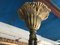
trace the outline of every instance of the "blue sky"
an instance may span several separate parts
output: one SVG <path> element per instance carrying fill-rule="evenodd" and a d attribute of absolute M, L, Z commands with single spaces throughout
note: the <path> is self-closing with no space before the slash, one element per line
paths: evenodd
<path fill-rule="evenodd" d="M 0 22 L 4 22 L 17 27 L 24 29 L 28 31 L 27 26 L 26 28 L 25 22 L 21 20 L 18 16 L 17 11 L 26 1 L 29 1 L 27 0 L 0 0 Z M 60 38 L 60 18 L 56 17 L 51 11 L 49 17 L 47 20 L 43 21 L 40 28 L 37 32 L 37 34 L 38 34 L 49 39 L 54 40 L 59 40 Z M 56 2 L 56 4 L 60 6 L 60 2 L 60 1 L 55 0 L 54 2 Z M 28 0 L 30 1 L 32 0 Z M 58 2 L 59 4 L 57 4 Z"/>

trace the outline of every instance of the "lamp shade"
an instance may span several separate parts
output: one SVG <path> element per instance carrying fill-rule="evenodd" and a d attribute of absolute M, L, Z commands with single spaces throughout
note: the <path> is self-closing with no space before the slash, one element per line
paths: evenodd
<path fill-rule="evenodd" d="M 27 2 L 19 9 L 19 13 L 20 15 L 19 16 L 25 21 L 28 28 L 32 30 L 38 30 L 40 26 L 42 21 L 47 19 L 49 15 L 50 10 L 51 11 L 44 3 L 40 2 Z"/>

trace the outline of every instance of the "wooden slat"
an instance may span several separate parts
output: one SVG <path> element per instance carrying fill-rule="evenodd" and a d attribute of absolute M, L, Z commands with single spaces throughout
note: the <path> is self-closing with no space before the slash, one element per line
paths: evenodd
<path fill-rule="evenodd" d="M 5 38 L 0 37 L 0 44 L 12 45 L 18 45 L 16 44 L 23 45 L 27 45 L 27 43 L 15 40 L 13 40 Z"/>

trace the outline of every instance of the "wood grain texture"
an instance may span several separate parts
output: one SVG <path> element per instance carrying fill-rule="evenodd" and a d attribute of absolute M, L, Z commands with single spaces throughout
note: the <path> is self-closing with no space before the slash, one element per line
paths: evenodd
<path fill-rule="evenodd" d="M 39 1 L 45 3 L 51 10 L 54 14 L 55 15 L 60 18 L 60 10 L 51 3 L 50 0 L 33 0 L 35 1 Z"/>
<path fill-rule="evenodd" d="M 9 39 L 0 37 L 0 45 L 2 44 L 3 45 L 3 44 L 6 45 L 29 45 L 27 43 L 20 41 Z"/>

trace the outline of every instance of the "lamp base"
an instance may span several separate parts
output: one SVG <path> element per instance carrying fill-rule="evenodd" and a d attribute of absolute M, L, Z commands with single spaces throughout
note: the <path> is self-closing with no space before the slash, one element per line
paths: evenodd
<path fill-rule="evenodd" d="M 28 45 L 37 45 L 37 41 L 36 32 L 35 30 L 30 30 L 30 32 L 29 43 Z"/>

